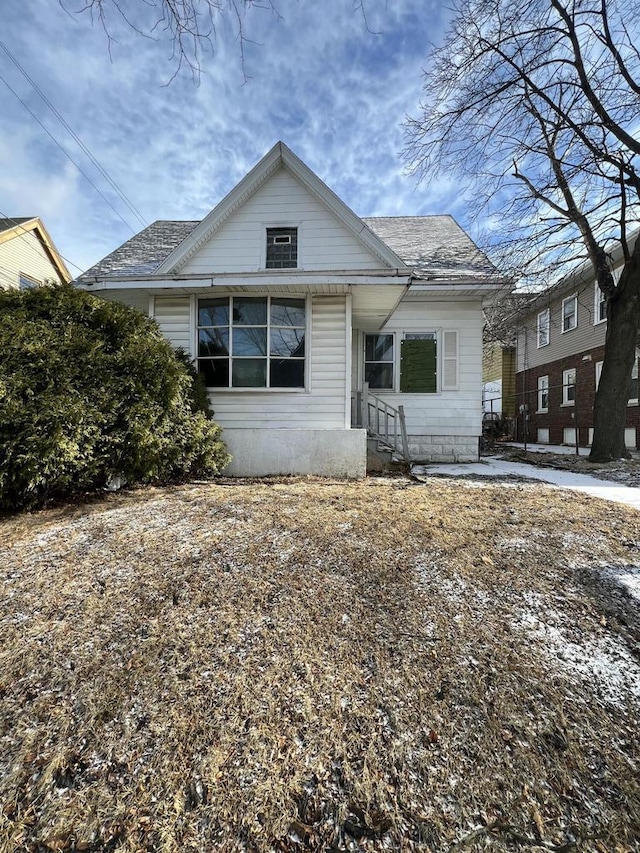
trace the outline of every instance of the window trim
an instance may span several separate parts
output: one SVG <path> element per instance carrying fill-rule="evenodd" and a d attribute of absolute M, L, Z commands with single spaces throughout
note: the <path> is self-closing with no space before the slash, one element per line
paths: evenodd
<path fill-rule="evenodd" d="M 289 220 L 281 221 L 267 221 L 261 223 L 262 244 L 261 251 L 261 265 L 258 270 L 278 275 L 287 273 L 291 274 L 304 269 L 302 262 L 302 223 Z M 273 229 L 296 229 L 297 233 L 297 250 L 296 267 L 273 268 L 267 267 L 267 231 Z"/>
<path fill-rule="evenodd" d="M 390 388 L 372 388 L 372 393 L 395 393 L 399 386 L 399 373 L 398 364 L 399 360 L 396 354 L 398 349 L 397 342 L 397 335 L 395 331 L 388 331 L 380 330 L 376 332 L 363 332 L 362 337 L 362 378 L 363 386 L 366 381 L 366 365 L 378 363 L 388 364 L 392 364 L 392 383 Z M 383 336 L 390 336 L 392 339 L 392 361 L 384 362 L 367 361 L 366 354 L 367 337 L 374 337 Z"/>
<path fill-rule="evenodd" d="M 638 406 L 639 402 L 640 390 L 639 370 L 640 366 L 639 364 L 640 358 L 640 350 L 636 350 L 636 354 L 634 364 L 632 371 L 631 378 L 636 380 L 637 384 L 637 396 L 628 398 L 627 406 Z M 635 373 L 635 377 L 632 375 Z"/>
<path fill-rule="evenodd" d="M 577 381 L 577 369 L 574 367 L 562 371 L 562 406 L 575 406 L 576 389 Z M 573 400 L 569 400 L 568 395 L 568 389 L 573 387 Z M 573 383 L 569 383 L 567 380 L 568 375 L 573 373 Z"/>
<path fill-rule="evenodd" d="M 30 275 L 19 271 L 18 276 L 18 287 L 20 291 L 25 291 L 39 287 L 42 285 L 42 281 L 37 279 Z M 23 285 L 23 280 L 30 282 L 28 285 Z"/>
<path fill-rule="evenodd" d="M 595 363 L 595 391 L 598 389 L 602 371 L 603 361 L 599 361 Z"/>
<path fill-rule="evenodd" d="M 606 299 L 600 288 L 597 279 L 594 284 L 594 326 L 599 325 L 607 321 L 606 310 Z M 604 304 L 604 309 L 605 316 L 600 318 L 600 306 Z"/>
<path fill-rule="evenodd" d="M 550 341 L 550 309 L 549 307 L 537 313 L 537 349 L 542 348 L 549 345 Z M 546 340 L 541 344 L 541 327 L 540 318 L 544 315 L 546 315 Z"/>
<path fill-rule="evenodd" d="M 200 299 L 208 299 L 221 298 L 229 300 L 231 316 L 233 298 L 252 298 L 297 299 L 304 300 L 305 306 L 305 354 L 304 359 L 296 359 L 304 362 L 304 385 L 295 387 L 261 386 L 206 386 L 207 392 L 217 394 L 225 393 L 292 394 L 310 394 L 311 387 L 311 294 L 304 295 L 278 292 L 277 293 L 261 291 L 248 293 L 218 293 L 196 294 L 193 298 L 193 312 L 194 348 L 196 367 L 199 360 L 198 347 L 199 337 L 198 333 L 200 328 L 208 328 L 199 326 L 199 305 Z M 267 378 L 270 355 L 267 355 Z M 269 301 L 266 315 L 269 317 Z M 232 357 L 229 353 L 230 367 Z"/>
<path fill-rule="evenodd" d="M 432 328 L 420 331 L 412 330 L 404 330 L 399 334 L 400 341 L 397 350 L 397 392 L 404 395 L 413 394 L 428 395 L 430 398 L 441 394 L 443 390 L 442 377 L 442 348 L 443 344 L 441 328 Z M 435 384 L 436 386 L 434 391 L 401 391 L 402 377 L 402 342 L 406 340 L 419 340 L 423 338 L 429 340 L 434 340 L 436 345 L 435 359 L 436 357 Z"/>
<path fill-rule="evenodd" d="M 561 334 L 565 334 L 578 328 L 578 302 L 577 293 L 575 293 L 563 299 L 561 307 Z M 570 302 L 574 302 L 574 314 L 573 312 L 574 323 L 571 327 L 565 328 L 565 305 Z"/>
<path fill-rule="evenodd" d="M 536 413 L 539 414 L 548 413 L 549 409 L 549 374 L 546 375 L 538 376 L 537 381 L 537 408 Z M 546 391 L 546 406 L 542 406 L 542 393 Z M 546 385 L 541 385 L 542 380 L 546 380 Z"/>

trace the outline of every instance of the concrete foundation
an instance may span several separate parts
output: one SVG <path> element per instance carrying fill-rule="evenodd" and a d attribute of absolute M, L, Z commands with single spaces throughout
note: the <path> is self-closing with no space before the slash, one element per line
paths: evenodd
<path fill-rule="evenodd" d="M 233 458 L 223 473 L 230 476 L 312 475 L 357 479 L 366 476 L 366 431 L 359 429 L 344 429 L 310 430 L 294 429 L 225 429 L 222 436 Z"/>
<path fill-rule="evenodd" d="M 408 440 L 412 462 L 476 462 L 479 457 L 479 436 L 467 436 L 433 435 L 423 436 L 409 435 Z"/>

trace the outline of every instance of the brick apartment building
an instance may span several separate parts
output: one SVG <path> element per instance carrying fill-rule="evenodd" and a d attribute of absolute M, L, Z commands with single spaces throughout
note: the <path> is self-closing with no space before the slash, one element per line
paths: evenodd
<path fill-rule="evenodd" d="M 591 271 L 585 268 L 546 291 L 519 313 L 516 346 L 516 439 L 539 443 L 562 444 L 590 446 L 593 433 L 593 404 L 603 362 L 606 330 L 606 303 Z M 630 388 L 625 439 L 628 449 L 638 449 L 640 440 L 640 411 L 638 389 L 638 355 L 637 351 Z M 615 266 L 613 278 L 621 274 L 621 266 Z"/>

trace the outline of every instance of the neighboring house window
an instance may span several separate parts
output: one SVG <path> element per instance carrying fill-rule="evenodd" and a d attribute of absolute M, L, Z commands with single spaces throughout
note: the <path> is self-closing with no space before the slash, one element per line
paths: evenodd
<path fill-rule="evenodd" d="M 563 371 L 563 405 L 573 405 L 575 401 L 576 370 L 574 368 Z"/>
<path fill-rule="evenodd" d="M 297 268 L 297 236 L 298 228 L 293 228 L 267 228 L 266 233 L 266 269 L 272 269 Z"/>
<path fill-rule="evenodd" d="M 366 334 L 365 339 L 365 380 L 371 389 L 393 389 L 394 350 L 394 334 Z"/>
<path fill-rule="evenodd" d="M 602 292 L 597 281 L 596 280 L 595 286 L 594 324 L 602 322 L 607 319 L 607 311 L 606 298 Z"/>
<path fill-rule="evenodd" d="M 637 351 L 631 376 L 631 387 L 629 399 L 629 404 L 638 405 L 638 378 L 639 358 L 639 354 Z"/>
<path fill-rule="evenodd" d="M 39 286 L 42 282 L 20 272 L 19 277 L 19 290 L 25 290 L 32 289 Z"/>
<path fill-rule="evenodd" d="M 550 312 L 549 308 L 537 314 L 537 344 L 538 348 L 545 346 L 549 344 Z"/>
<path fill-rule="evenodd" d="M 562 301 L 562 332 L 566 332 L 576 328 L 577 326 L 577 297 L 575 294 L 572 296 L 567 298 Z"/>
<path fill-rule="evenodd" d="M 207 387 L 220 388 L 303 388 L 305 383 L 305 355 L 306 309 L 304 299 L 272 297 L 233 297 L 200 299 L 198 305 L 198 368 L 205 378 Z"/>
<path fill-rule="evenodd" d="M 406 393 L 437 393 L 437 336 L 435 332 L 421 334 L 406 334 L 401 343 L 400 380 L 400 391 Z"/>
<path fill-rule="evenodd" d="M 596 390 L 598 389 L 602 371 L 603 362 L 602 361 L 596 362 L 595 367 L 595 386 Z"/>
<path fill-rule="evenodd" d="M 548 412 L 548 406 L 549 382 L 549 376 L 540 376 L 537 381 L 538 391 L 538 404 L 537 406 L 538 412 Z"/>

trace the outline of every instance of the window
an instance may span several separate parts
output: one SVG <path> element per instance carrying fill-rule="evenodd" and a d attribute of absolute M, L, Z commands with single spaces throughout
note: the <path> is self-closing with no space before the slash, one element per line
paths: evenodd
<path fill-rule="evenodd" d="M 638 405 L 638 378 L 639 356 L 637 351 L 631 375 L 631 388 L 628 402 L 631 404 Z"/>
<path fill-rule="evenodd" d="M 562 301 L 562 333 L 566 332 L 576 328 L 577 326 L 577 297 L 575 294 Z"/>
<path fill-rule="evenodd" d="M 568 370 L 563 371 L 563 405 L 575 405 L 576 368 L 573 368 Z"/>
<path fill-rule="evenodd" d="M 273 269 L 297 268 L 297 234 L 298 228 L 267 228 L 266 233 L 266 269 Z"/>
<path fill-rule="evenodd" d="M 595 367 L 595 386 L 596 390 L 598 389 L 602 371 L 603 362 L 602 361 L 596 362 Z"/>
<path fill-rule="evenodd" d="M 437 393 L 437 337 L 436 332 L 421 334 L 406 334 L 401 343 L 400 376 L 400 391 L 406 393 Z"/>
<path fill-rule="evenodd" d="M 595 294 L 594 317 L 594 325 L 604 321 L 607 319 L 607 308 L 606 299 L 599 286 L 597 280 L 595 283 Z"/>
<path fill-rule="evenodd" d="M 537 344 L 538 348 L 545 346 L 549 344 L 550 311 L 548 308 L 537 314 Z"/>
<path fill-rule="evenodd" d="M 25 290 L 32 289 L 39 286 L 42 282 L 22 273 L 19 273 L 19 290 Z"/>
<path fill-rule="evenodd" d="M 365 339 L 365 380 L 371 389 L 393 389 L 394 350 L 394 334 L 366 334 Z"/>
<path fill-rule="evenodd" d="M 198 368 L 204 376 L 207 387 L 229 388 L 303 388 L 305 383 L 305 347 L 306 317 L 305 300 L 275 297 L 234 297 L 199 299 L 198 308 Z"/>
<path fill-rule="evenodd" d="M 538 391 L 538 401 L 537 408 L 538 412 L 548 412 L 548 406 L 549 382 L 549 376 L 540 376 L 537 381 Z"/>

